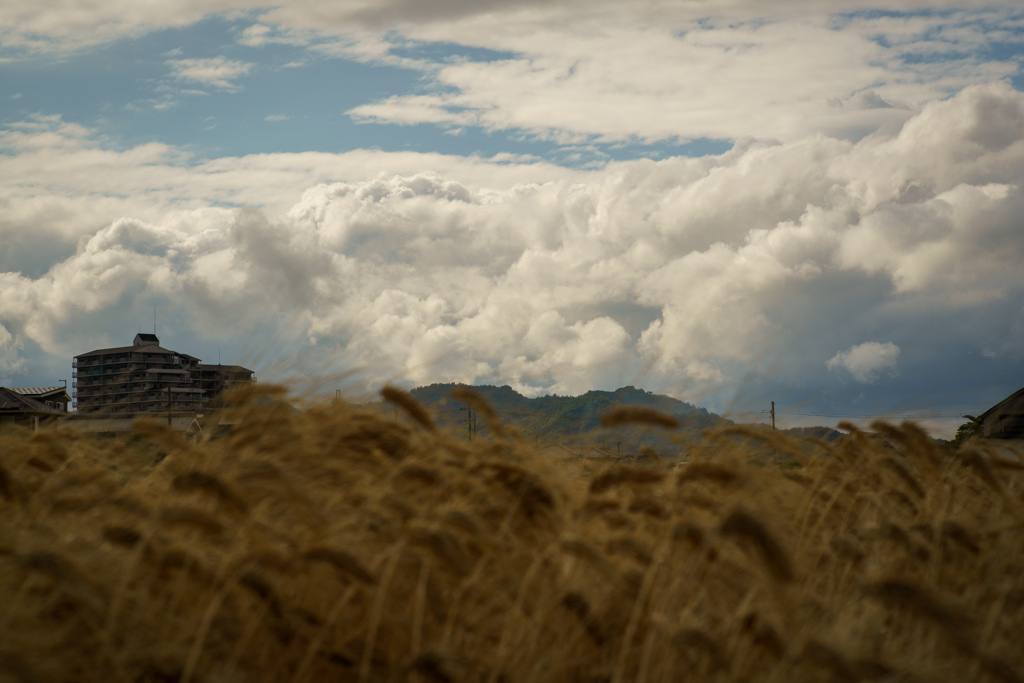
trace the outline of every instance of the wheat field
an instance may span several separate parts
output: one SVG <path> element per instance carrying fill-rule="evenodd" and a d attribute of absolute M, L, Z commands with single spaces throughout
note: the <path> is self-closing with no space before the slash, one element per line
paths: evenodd
<path fill-rule="evenodd" d="M 475 681 L 490 683 L 574 681 L 1024 681 L 1024 471 L 980 441 L 948 454 L 913 424 L 881 424 L 831 444 L 791 439 L 763 429 L 732 426 L 685 445 L 686 465 L 649 453 L 641 462 L 603 464 L 543 458 L 478 402 L 495 440 L 468 443 L 436 430 L 428 414 L 399 389 L 384 394 L 406 414 L 403 423 L 338 401 L 290 409 L 276 388 L 258 387 L 237 396 L 228 419 L 237 425 L 226 438 L 189 443 L 158 421 L 140 421 L 131 440 L 98 440 L 68 431 L 3 434 L 0 447 L 0 681 L 242 682 L 247 681 Z M 658 416 L 631 412 L 607 418 L 671 427 Z"/>

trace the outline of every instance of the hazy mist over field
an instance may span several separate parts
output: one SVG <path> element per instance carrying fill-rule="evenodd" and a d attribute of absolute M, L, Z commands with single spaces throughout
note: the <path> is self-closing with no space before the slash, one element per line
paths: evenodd
<path fill-rule="evenodd" d="M 359 370 L 349 388 L 451 382 L 508 385 L 527 395 L 568 394 L 633 385 L 753 420 L 774 399 L 786 420 L 833 424 L 838 416 L 935 414 L 957 424 L 1024 385 L 1024 11 L 1018 3 L 891 0 L 883 4 L 851 1 L 529 2 L 298 1 L 275 7 L 243 0 L 171 0 L 153 5 L 17 0 L 0 9 L 0 386 L 52 385 L 69 376 L 72 356 L 98 347 L 129 345 L 136 331 L 152 331 L 154 307 L 162 345 L 210 361 L 249 364 L 263 381 Z"/>

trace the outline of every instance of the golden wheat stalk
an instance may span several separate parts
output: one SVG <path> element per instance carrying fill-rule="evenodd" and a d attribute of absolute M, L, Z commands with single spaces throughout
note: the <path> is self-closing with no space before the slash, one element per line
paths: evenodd
<path fill-rule="evenodd" d="M 788 582 L 793 580 L 794 573 L 789 555 L 784 551 L 782 545 L 759 519 L 743 508 L 735 508 L 719 526 L 719 531 L 722 535 L 735 538 L 754 547 L 773 578 L 779 581 Z"/>
<path fill-rule="evenodd" d="M 431 432 L 435 432 L 436 428 L 431 418 L 426 410 L 410 393 L 396 387 L 390 386 L 385 386 L 381 391 L 381 395 L 383 399 L 392 403 L 401 408 L 417 423 L 425 429 Z"/>

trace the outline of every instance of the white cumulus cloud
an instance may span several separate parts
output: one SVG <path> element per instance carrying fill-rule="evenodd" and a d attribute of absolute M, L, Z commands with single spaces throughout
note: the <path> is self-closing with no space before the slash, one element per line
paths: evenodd
<path fill-rule="evenodd" d="M 900 353 L 900 348 L 892 343 L 865 342 L 838 353 L 827 362 L 827 366 L 830 370 L 843 369 L 847 370 L 857 382 L 870 384 L 878 380 L 882 374 L 895 370 Z"/>
<path fill-rule="evenodd" d="M 0 324 L 0 376 L 5 376 L 12 377 L 21 373 L 25 370 L 26 361 L 20 354 L 23 345 L 11 335 L 7 328 Z"/>
<path fill-rule="evenodd" d="M 269 154 L 196 163 L 170 146 L 106 149 L 92 133 L 51 120 L 31 121 L 1 133 L 0 180 L 5 188 L 0 215 L 0 243 L 0 322 L 14 341 L 4 346 L 7 369 L 49 358 L 66 360 L 82 351 L 123 342 L 156 307 L 186 336 L 225 344 L 289 334 L 299 339 L 289 357 L 344 360 L 376 380 L 502 382 L 531 393 L 569 393 L 634 383 L 697 400 L 742 386 L 753 375 L 798 385 L 828 386 L 839 369 L 865 384 L 900 365 L 901 380 L 932 376 L 950 354 L 980 353 L 1002 339 L 1011 357 L 1024 299 L 1024 243 L 1019 216 L 1024 215 L 1024 95 L 1004 84 L 970 87 L 913 115 L 900 131 L 853 141 L 817 135 L 795 141 L 743 141 L 721 156 L 616 162 L 581 172 L 529 160 L 359 151 L 343 154 Z M 864 328 L 888 342 L 860 344 Z M 921 328 L 942 328 L 922 342 Z"/>

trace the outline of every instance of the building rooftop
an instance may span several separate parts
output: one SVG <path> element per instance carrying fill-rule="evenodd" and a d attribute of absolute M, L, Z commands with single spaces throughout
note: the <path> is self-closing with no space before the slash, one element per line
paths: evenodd
<path fill-rule="evenodd" d="M 1024 439 L 1024 387 L 987 410 L 977 418 L 982 424 L 983 435 L 988 438 L 1007 439 Z"/>
<path fill-rule="evenodd" d="M 0 387 L 0 411 L 22 411 L 51 413 L 58 412 L 41 402 L 29 397 L 23 395 L 9 388 Z"/>
<path fill-rule="evenodd" d="M 81 358 L 93 356 L 106 355 L 121 353 L 127 354 L 136 351 L 140 351 L 152 354 L 163 354 L 167 355 L 176 353 L 172 351 L 159 346 L 155 344 L 149 344 L 141 346 L 113 347 L 114 348 L 99 349 L 78 355 L 76 358 Z"/>
<path fill-rule="evenodd" d="M 1021 388 L 1009 396 L 987 410 L 977 417 L 982 420 L 996 412 L 1017 401 L 1021 401 L 1024 402 L 1024 388 Z"/>
<path fill-rule="evenodd" d="M 48 387 L 33 387 L 11 388 L 10 390 L 24 396 L 34 396 L 66 391 L 66 387 L 62 386 L 50 386 Z"/>

